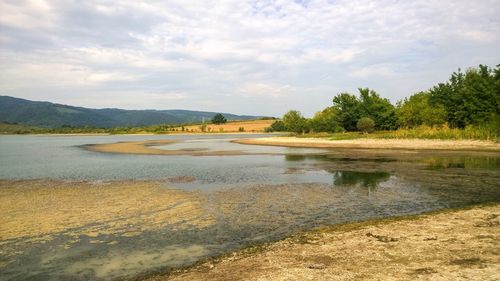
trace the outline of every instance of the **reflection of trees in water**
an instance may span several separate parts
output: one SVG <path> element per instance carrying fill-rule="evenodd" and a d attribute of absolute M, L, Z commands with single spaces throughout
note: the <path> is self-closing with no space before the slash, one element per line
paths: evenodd
<path fill-rule="evenodd" d="M 303 161 L 307 159 L 307 156 L 305 155 L 300 155 L 288 154 L 286 155 L 285 156 L 285 160 L 288 161 Z"/>
<path fill-rule="evenodd" d="M 423 162 L 427 164 L 429 169 L 439 169 L 454 168 L 477 169 L 487 169 L 492 170 L 500 168 L 500 157 L 468 156 L 458 156 L 454 157 L 429 157 L 424 159 Z"/>
<path fill-rule="evenodd" d="M 354 185 L 359 184 L 366 187 L 377 187 L 380 183 L 388 180 L 391 174 L 384 172 L 368 172 L 346 171 L 334 171 L 333 174 L 333 181 L 334 185 Z"/>
<path fill-rule="evenodd" d="M 390 174 L 385 172 L 368 172 L 346 171 L 334 171 L 333 174 L 333 182 L 334 186 L 351 186 L 355 185 L 360 186 L 367 187 L 367 195 L 370 200 L 372 193 L 377 187 L 381 183 L 386 181 L 390 178 Z"/>

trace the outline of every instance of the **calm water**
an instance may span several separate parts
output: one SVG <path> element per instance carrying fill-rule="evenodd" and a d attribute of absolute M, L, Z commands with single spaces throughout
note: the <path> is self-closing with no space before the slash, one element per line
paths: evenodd
<path fill-rule="evenodd" d="M 300 231 L 320 226 L 383 217 L 412 214 L 433 210 L 479 203 L 500 201 L 500 156 L 496 154 L 457 152 L 437 152 L 304 149 L 230 144 L 231 139 L 249 137 L 244 135 L 200 136 L 0 136 L 0 179 L 42 179 L 100 181 L 115 180 L 158 180 L 165 183 L 165 187 L 186 190 L 204 198 L 204 209 L 215 220 L 208 227 L 198 228 L 187 223 L 146 231 L 132 237 L 110 234 L 97 236 L 101 243 L 95 243 L 95 238 L 82 235 L 69 247 L 62 247 L 75 237 L 63 230 L 52 240 L 41 243 L 33 242 L 34 237 L 3 241 L 0 249 L 5 256 L 0 259 L 0 280 L 104 280 L 126 278 L 188 265 L 207 257 L 218 255 L 256 243 L 279 239 Z M 236 150 L 248 153 L 240 156 L 167 156 L 110 154 L 87 151 L 81 147 L 88 144 L 146 140 L 175 139 L 180 141 L 157 149 L 208 150 Z M 180 177 L 191 177 L 189 181 L 169 181 Z"/>

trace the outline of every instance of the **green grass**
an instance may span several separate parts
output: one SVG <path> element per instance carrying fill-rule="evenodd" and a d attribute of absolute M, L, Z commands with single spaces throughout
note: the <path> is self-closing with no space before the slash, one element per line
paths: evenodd
<path fill-rule="evenodd" d="M 0 134 L 26 134 L 41 133 L 45 133 L 47 129 L 30 126 L 25 125 L 15 124 L 0 123 Z"/>
<path fill-rule="evenodd" d="M 328 133 L 310 133 L 296 136 L 300 138 L 324 138 L 332 140 L 347 140 L 364 138 L 387 139 L 429 139 L 452 140 L 485 140 L 497 142 L 500 142 L 500 129 L 493 126 L 469 126 L 464 129 L 450 128 L 446 126 L 436 127 L 421 126 L 413 129 L 400 129 L 393 131 L 377 131 L 369 134 L 365 134 L 358 132 Z"/>
<path fill-rule="evenodd" d="M 395 131 L 379 132 L 374 135 L 378 138 L 397 139 L 430 139 L 453 140 L 486 140 L 498 142 L 500 141 L 500 135 L 497 128 L 489 127 L 488 126 L 480 127 L 469 126 L 464 129 L 451 128 L 445 127 L 437 128 L 435 127 L 422 126 L 412 129 L 400 129 Z"/>

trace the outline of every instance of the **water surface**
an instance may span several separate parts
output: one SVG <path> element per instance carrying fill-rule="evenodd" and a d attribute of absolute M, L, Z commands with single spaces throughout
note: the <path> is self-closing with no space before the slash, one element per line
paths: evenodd
<path fill-rule="evenodd" d="M 104 280 L 126 278 L 188 265 L 207 257 L 218 255 L 253 244 L 279 239 L 294 233 L 320 226 L 384 217 L 412 214 L 433 210 L 487 202 L 498 202 L 500 198 L 500 155 L 492 153 L 359 150 L 341 149 L 337 150 L 245 145 L 230 143 L 231 139 L 249 137 L 244 135 L 218 135 L 192 136 L 0 136 L 0 177 L 8 188 L 9 180 L 43 179 L 39 192 L 59 194 L 50 188 L 71 188 L 73 181 L 89 181 L 100 188 L 80 192 L 82 202 L 102 188 L 107 188 L 107 181 L 158 181 L 165 190 L 178 189 L 188 195 L 180 205 L 196 200 L 198 214 L 188 210 L 172 214 L 177 220 L 173 223 L 155 224 L 154 228 L 135 230 L 132 236 L 127 229 L 116 228 L 117 222 L 100 221 L 74 229 L 60 229 L 49 239 L 32 236 L 0 241 L 0 280 Z M 247 154 L 234 156 L 181 156 L 112 154 L 87 151 L 81 146 L 89 144 L 150 140 L 175 139 L 179 142 L 156 148 L 174 150 L 210 151 L 237 150 Z M 139 189 L 129 194 L 122 194 L 118 191 L 109 193 L 103 202 L 117 205 L 122 195 L 133 200 L 143 190 Z M 147 225 L 154 216 L 147 216 L 141 224 L 133 217 L 119 217 L 120 227 L 130 221 L 130 229 L 142 225 Z M 165 206 L 166 210 L 178 210 L 178 205 Z M 161 196 L 161 190 L 155 190 L 150 196 Z M 55 206 L 47 206 L 45 212 L 52 212 Z"/>

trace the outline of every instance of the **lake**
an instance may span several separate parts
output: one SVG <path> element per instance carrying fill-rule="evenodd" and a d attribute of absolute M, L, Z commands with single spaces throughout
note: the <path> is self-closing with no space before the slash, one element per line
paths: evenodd
<path fill-rule="evenodd" d="M 198 261 L 256 244 L 281 239 L 290 235 L 317 227 L 384 217 L 407 215 L 474 204 L 500 201 L 500 154 L 475 152 L 292 148 L 236 144 L 229 141 L 234 139 L 259 137 L 259 135 L 215 135 L 134 136 L 0 136 L 0 198 L 3 202 L 0 235 L 0 280 L 105 280 L 129 278 L 191 265 Z M 114 154 L 89 151 L 84 147 L 90 144 L 171 139 L 176 143 L 154 147 L 158 149 L 193 151 L 240 151 L 240 155 L 195 156 Z"/>

